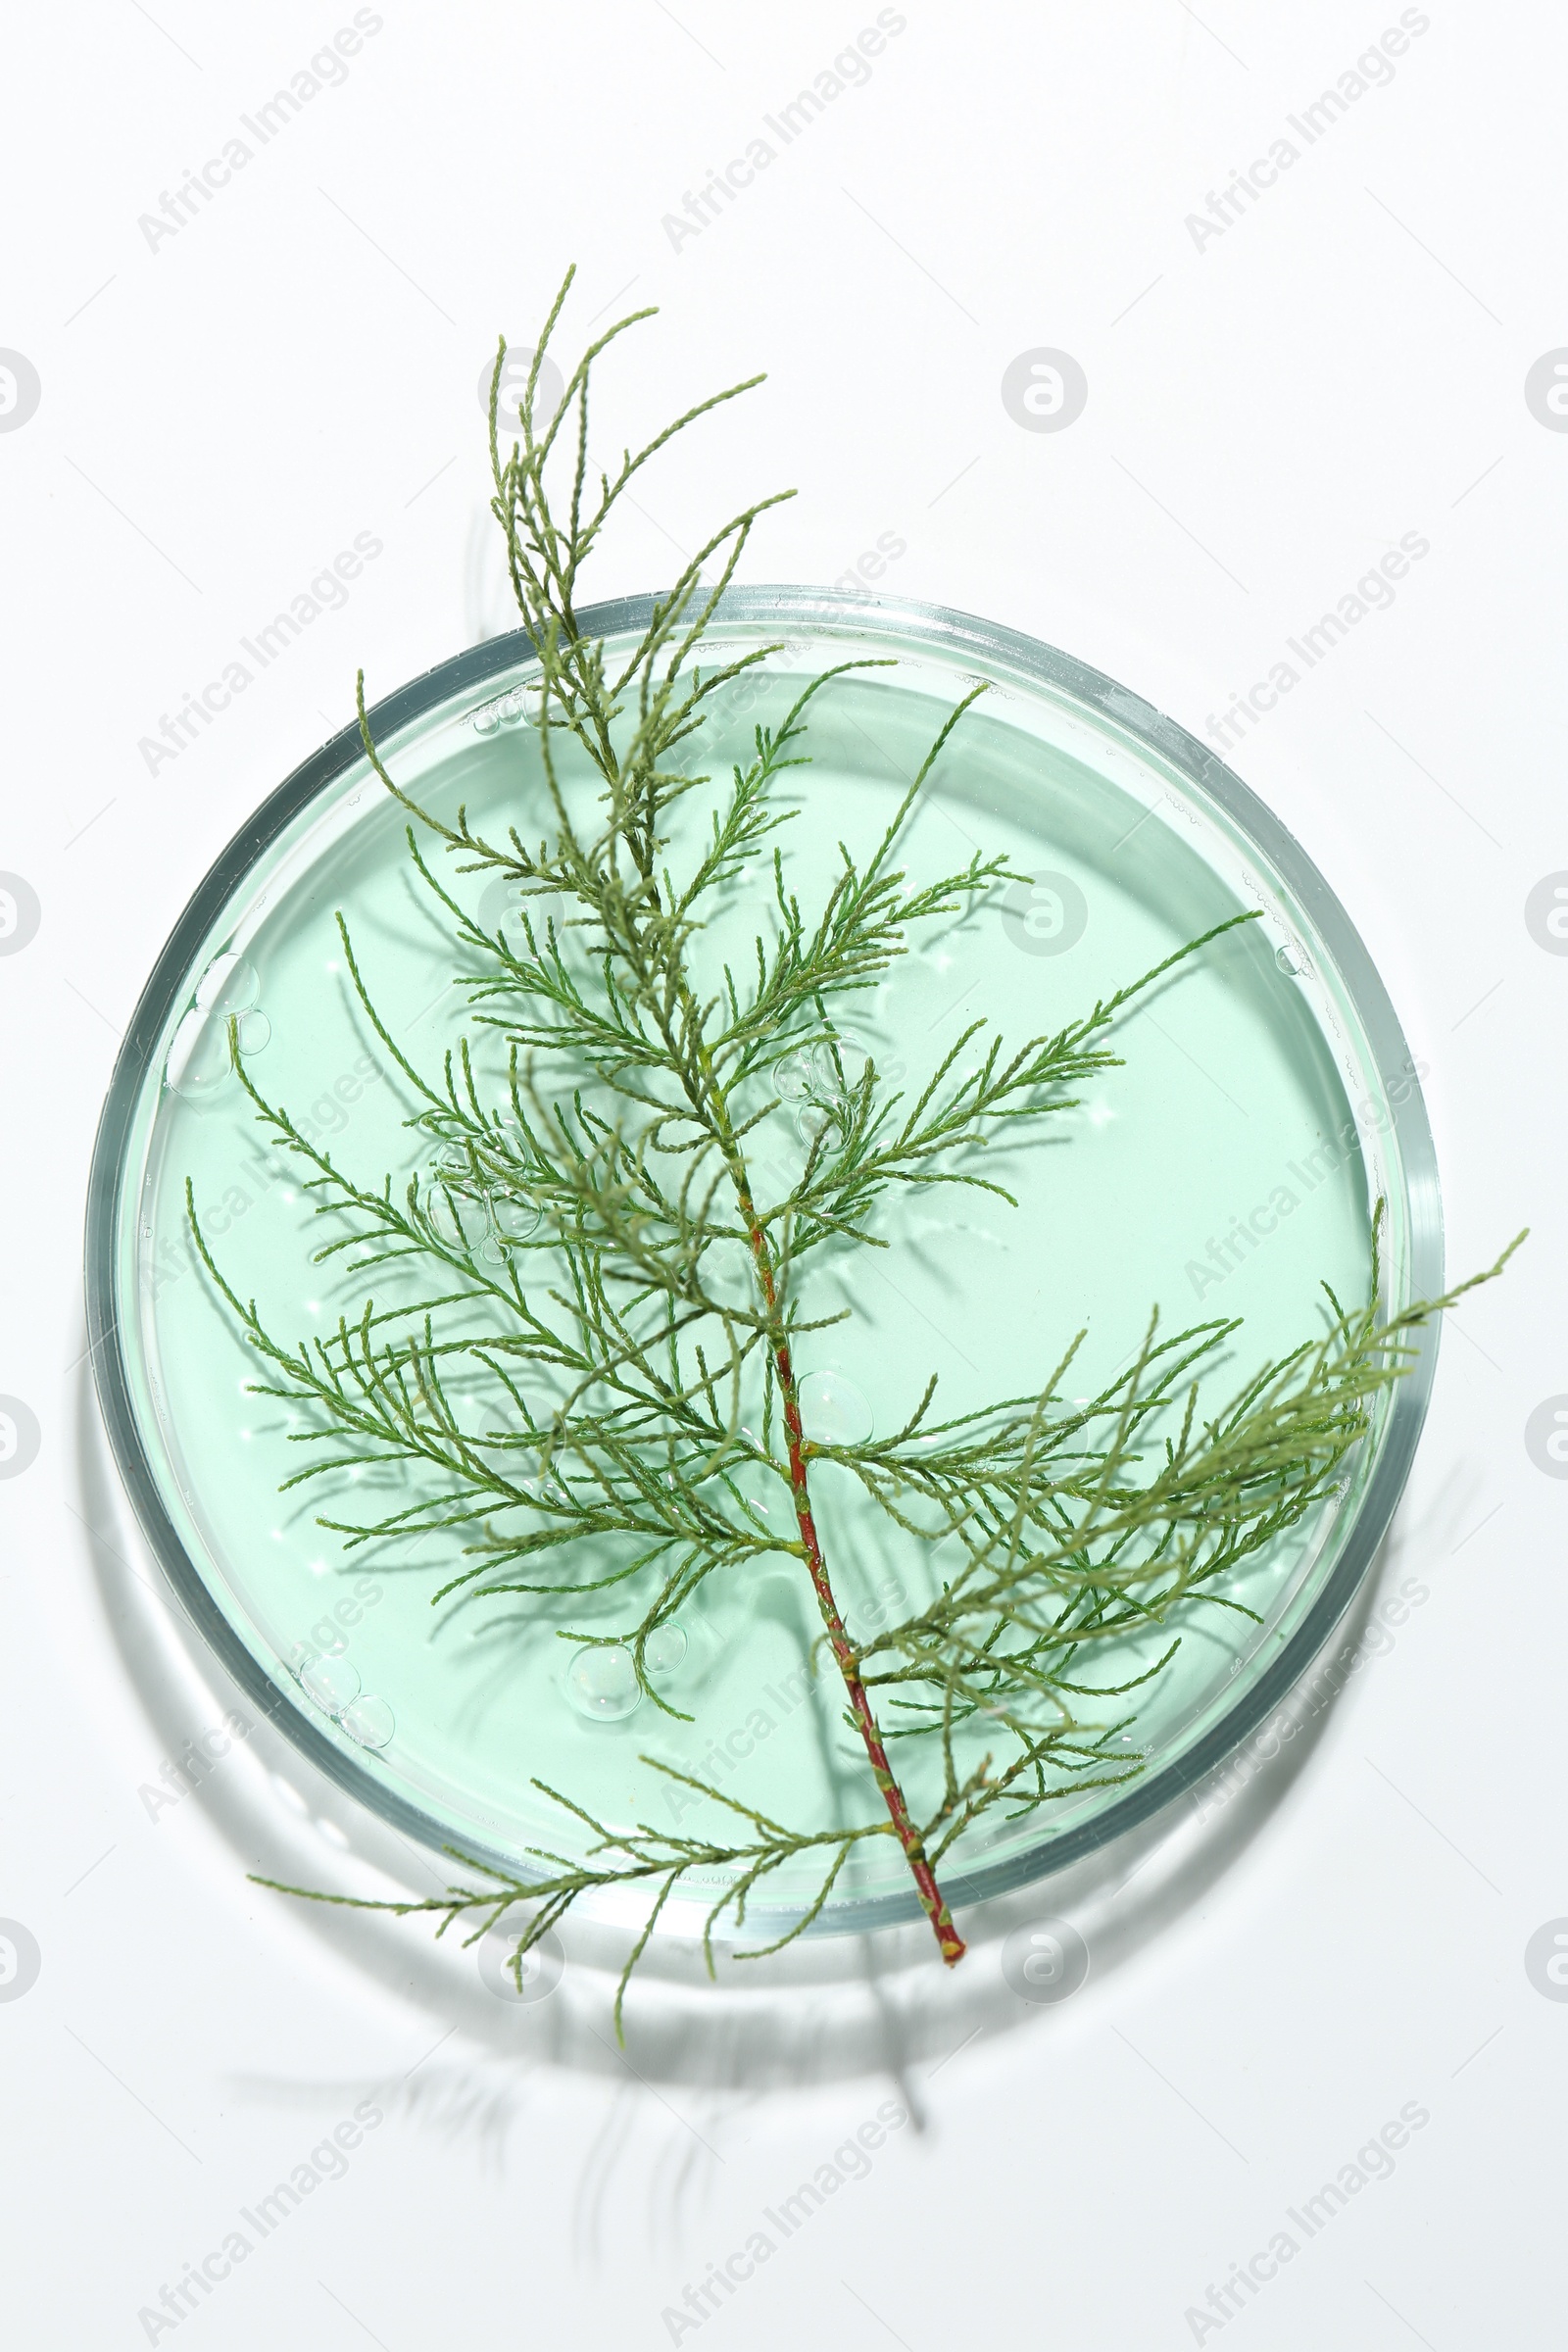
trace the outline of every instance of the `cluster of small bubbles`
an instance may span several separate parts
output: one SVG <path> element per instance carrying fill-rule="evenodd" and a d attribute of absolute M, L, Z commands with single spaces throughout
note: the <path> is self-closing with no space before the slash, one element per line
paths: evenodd
<path fill-rule="evenodd" d="M 232 1072 L 228 1022 L 234 1020 L 239 1048 L 248 1056 L 261 1052 L 270 1040 L 270 1023 L 258 1005 L 262 981 L 252 962 L 230 950 L 215 957 L 198 982 L 193 1003 L 180 1021 L 170 1049 L 166 1069 L 168 1084 L 184 1099 L 198 1102 L 211 1097 Z"/>
<path fill-rule="evenodd" d="M 806 1437 L 822 1446 L 862 1445 L 872 1434 L 874 1419 L 870 1403 L 858 1387 L 842 1372 L 826 1369 L 808 1372 L 799 1383 L 798 1395 Z"/>
<path fill-rule="evenodd" d="M 435 1174 L 425 1188 L 425 1212 L 431 1227 L 449 1249 L 473 1249 L 492 1265 L 501 1265 L 510 1250 L 536 1233 L 541 1213 L 530 1200 L 520 1200 L 486 1183 L 457 1187 L 448 1174 Z M 478 1210 L 483 1226 L 477 1235 L 468 1234 L 460 1205 L 465 1202 Z"/>
<path fill-rule="evenodd" d="M 584 1720 L 599 1722 L 618 1721 L 630 1715 L 641 1702 L 643 1694 L 631 1651 L 621 1643 L 602 1644 L 588 1644 L 574 1652 L 565 1670 L 564 1685 L 569 1703 Z"/>
<path fill-rule="evenodd" d="M 380 1696 L 363 1691 L 360 1674 L 346 1654 L 316 1651 L 297 1643 L 289 1660 L 305 1694 L 360 1746 L 378 1750 L 390 1744 L 395 1729 L 395 1718 L 390 1704 Z"/>
<path fill-rule="evenodd" d="M 535 1203 L 515 1194 L 474 1162 L 468 1152 L 454 1142 L 437 1149 L 424 1187 L 424 1211 L 435 1234 L 452 1249 L 474 1249 L 491 1263 L 502 1263 L 508 1250 L 529 1239 L 541 1223 L 541 1211 Z M 476 1208 L 482 1220 L 482 1231 L 470 1238 L 463 1213 L 464 1203 Z"/>
<path fill-rule="evenodd" d="M 474 732 L 482 736 L 492 735 L 504 726 L 514 726 L 523 718 L 526 708 L 526 690 L 519 685 L 474 710 L 470 715 L 470 723 Z"/>
<path fill-rule="evenodd" d="M 771 1066 L 770 1076 L 774 1091 L 782 1102 L 790 1106 L 797 1136 L 808 1146 L 836 1119 L 841 1119 L 847 1102 L 861 1083 L 873 1057 L 864 1040 L 848 1031 L 840 1031 L 831 1039 L 819 1039 L 809 1047 L 798 1046 L 787 1052 Z M 878 1062 L 878 1075 L 894 1085 L 905 1075 L 905 1065 L 895 1059 L 886 1069 Z"/>

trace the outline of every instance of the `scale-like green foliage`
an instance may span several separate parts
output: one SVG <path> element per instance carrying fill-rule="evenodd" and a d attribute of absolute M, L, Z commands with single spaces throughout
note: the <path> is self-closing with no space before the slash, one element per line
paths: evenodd
<path fill-rule="evenodd" d="M 435 1078 L 416 1067 L 384 1026 L 341 917 L 343 948 L 364 1011 L 412 1091 L 433 1173 L 404 1191 L 360 1184 L 239 1073 L 274 1142 L 301 1158 L 331 1236 L 319 1253 L 383 1283 L 330 1338 L 285 1347 L 230 1289 L 190 1220 L 211 1274 L 266 1368 L 260 1392 L 305 1409 L 296 1437 L 347 1547 L 438 1532 L 455 1560 L 434 1595 L 525 1593 L 557 1603 L 558 1630 L 578 1642 L 624 1642 L 647 1698 L 673 1715 L 646 1652 L 709 1577 L 742 1578 L 768 1554 L 795 1560 L 822 1614 L 819 1670 L 837 1674 L 867 1759 L 865 1818 L 791 1827 L 653 1757 L 644 1761 L 721 1809 L 721 1831 L 700 1838 L 608 1825 L 554 1788 L 581 1850 L 535 1853 L 531 1875 L 478 1877 L 430 1900 L 367 1906 L 466 1919 L 476 1937 L 519 1901 L 532 1908 L 519 1958 L 588 1889 L 643 1884 L 653 1899 L 625 1974 L 687 1874 L 732 1874 L 708 1915 L 708 1934 L 801 1856 L 820 1870 L 786 1941 L 816 1917 L 850 1857 L 867 1838 L 897 1838 L 946 1960 L 963 1953 L 935 1874 L 978 1821 L 1129 1776 L 1119 1701 L 1168 1662 L 1184 1603 L 1238 1607 L 1225 1579 L 1323 1500 L 1443 1299 L 1381 1318 L 1376 1258 L 1365 1303 L 1327 1302 L 1319 1334 L 1211 1408 L 1199 1394 L 1238 1326 L 1214 1319 L 1163 1338 L 1153 1319 L 1125 1368 L 1087 1401 L 1065 1395 L 1076 1340 L 1034 1394 L 940 1421 L 933 1380 L 903 1429 L 858 1445 L 818 1443 L 801 1422 L 794 1348 L 836 1316 L 810 1314 L 812 1253 L 826 1244 L 885 1248 L 877 1214 L 897 1187 L 971 1186 L 1013 1201 L 995 1168 L 1115 1060 L 1115 1017 L 1139 992 L 1232 926 L 1225 923 L 1062 1029 L 1010 1048 L 973 1022 L 916 1091 L 899 1092 L 843 1052 L 847 1004 L 885 976 L 919 926 L 971 909 L 1011 876 L 998 858 L 914 881 L 901 862 L 906 823 L 973 694 L 956 706 L 870 858 L 850 856 L 814 913 L 790 890 L 778 779 L 803 764 L 809 704 L 850 662 L 814 679 L 723 785 L 689 763 L 713 697 L 775 648 L 700 667 L 705 637 L 765 499 L 718 530 L 681 571 L 632 651 L 612 657 L 576 622 L 579 573 L 630 481 L 670 438 L 747 384 L 700 404 L 590 489 L 587 458 L 590 370 L 629 318 L 588 349 L 547 419 L 533 403 L 570 273 L 538 342 L 514 447 L 498 441 L 499 353 L 490 409 L 494 508 L 538 673 L 530 730 L 552 813 L 543 839 L 490 839 L 415 805 L 383 763 L 359 700 L 367 757 L 411 816 L 410 854 L 451 926 L 472 1025 L 505 1041 L 506 1080 L 495 1097 L 464 1034 Z M 814 1462 L 836 1463 L 906 1545 L 948 1544 L 941 1592 L 900 1621 L 857 1640 L 841 1615 L 810 1498 Z M 753 1153 L 784 1067 L 815 1070 L 816 1115 L 789 1189 L 770 1199 Z M 699 935 L 770 869 L 771 900 L 750 962 L 700 978 Z M 487 932 L 443 885 L 421 843 L 509 886 L 518 919 Z M 572 1632 L 572 1599 L 623 1589 L 626 1620 L 615 1634 Z M 349 1517 L 366 1464 L 400 1472 L 393 1507 Z M 1173 1632 L 1155 1662 L 1126 1665 L 1129 1642 L 1155 1625 Z M 745 1473 L 794 1507 L 760 1515 L 738 1482 Z"/>

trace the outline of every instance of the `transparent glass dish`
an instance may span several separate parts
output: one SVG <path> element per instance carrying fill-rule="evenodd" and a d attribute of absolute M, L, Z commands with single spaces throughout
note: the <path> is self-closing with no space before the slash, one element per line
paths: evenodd
<path fill-rule="evenodd" d="M 889 1078 L 919 1082 L 965 1024 L 983 1015 L 1015 1041 L 1057 1027 L 1232 912 L 1261 914 L 1117 1023 L 1122 1057 L 1029 1154 L 1019 1211 L 964 1192 L 921 1196 L 883 1252 L 862 1250 L 828 1280 L 821 1306 L 854 1314 L 800 1354 L 820 1413 L 899 1428 L 933 1371 L 949 1415 L 1038 1388 L 1081 1325 L 1085 1394 L 1130 1356 L 1156 1303 L 1166 1331 L 1218 1313 L 1245 1318 L 1220 1392 L 1317 1330 L 1321 1283 L 1364 1297 L 1372 1202 L 1385 1201 L 1384 1308 L 1441 1291 L 1442 1222 L 1432 1143 L 1415 1067 L 1385 991 L 1345 911 L 1299 847 L 1223 763 L 1134 695 L 1050 648 L 970 616 L 896 600 L 760 586 L 727 594 L 710 656 L 783 641 L 781 655 L 726 691 L 704 739 L 704 764 L 721 775 L 816 670 L 856 658 L 897 662 L 840 682 L 815 700 L 787 845 L 793 888 L 811 906 L 847 838 L 881 828 L 950 708 L 976 678 L 990 685 L 927 787 L 906 847 L 911 874 L 965 862 L 972 843 L 1034 878 L 916 950 L 865 1006 L 860 1041 Z M 303 1167 L 266 1141 L 226 1057 L 230 1014 L 258 1087 L 365 1182 L 421 1172 L 395 1068 L 353 998 L 333 918 L 342 909 L 368 988 L 404 1053 L 434 1074 L 463 1013 L 451 943 L 414 880 L 403 826 L 350 729 L 318 752 L 254 813 L 197 889 L 147 983 L 112 1080 L 92 1166 L 87 1232 L 87 1316 L 102 1411 L 138 1521 L 190 1618 L 241 1687 L 318 1766 L 408 1836 L 528 1875 L 527 1848 L 570 1842 L 538 1778 L 612 1820 L 694 1829 L 649 1752 L 795 1824 L 869 1818 L 876 1797 L 828 1675 L 813 1682 L 807 1658 L 818 1626 L 801 1569 L 782 1558 L 728 1584 L 711 1578 L 663 1656 L 670 1699 L 699 1715 L 691 1727 L 625 1700 L 611 1651 L 576 1654 L 502 1605 L 428 1605 L 453 1561 L 376 1546 L 348 1555 L 314 1520 L 329 1499 L 311 1486 L 278 1495 L 292 1458 L 283 1411 L 245 1393 L 257 1371 L 187 1238 L 185 1181 L 224 1277 L 289 1341 L 334 1322 L 341 1297 L 319 1267 Z M 1225 1586 L 1260 1615 L 1200 1611 L 1121 1741 L 1137 1776 L 977 1832 L 942 1874 L 955 1904 L 1021 1885 L 1104 1843 L 1188 1789 L 1279 1704 L 1349 1603 L 1391 1517 L 1414 1454 L 1435 1365 L 1430 1340 L 1327 1505 Z M 536 666 L 521 635 L 487 641 L 399 691 L 371 712 L 377 746 L 405 791 L 446 816 L 463 801 L 479 831 L 547 830 L 521 693 Z M 820 1511 L 852 1628 L 905 1612 L 928 1568 L 856 1522 L 853 1500 L 824 1481 Z M 897 1848 L 880 1838 L 859 1852 L 812 1933 L 911 1917 L 915 1901 Z M 776 1934 L 803 1910 L 815 1881 L 780 1873 L 749 1925 Z M 641 598 L 584 612 L 588 632 L 632 644 L 652 608 Z M 808 1070 L 778 1109 L 780 1167 L 812 1112 Z M 662 1928 L 687 1934 L 724 1883 L 720 1873 L 666 1906 Z M 488 928 L 506 915 L 497 885 L 469 884 Z"/>

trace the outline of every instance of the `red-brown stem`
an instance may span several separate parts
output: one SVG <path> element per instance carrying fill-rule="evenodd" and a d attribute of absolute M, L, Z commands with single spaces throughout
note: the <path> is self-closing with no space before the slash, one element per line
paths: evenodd
<path fill-rule="evenodd" d="M 758 1217 L 738 1153 L 732 1158 L 740 1203 L 758 1271 L 758 1278 L 772 1328 L 772 1351 L 781 1396 L 794 1505 L 806 1560 L 824 1624 L 873 1773 L 908 1865 L 923 1909 L 930 1920 L 945 1963 L 953 1967 L 967 1948 L 954 1926 L 948 1906 L 889 1759 L 869 1697 L 858 1673 L 853 1649 L 830 1584 L 810 1505 L 806 1459 L 807 1449 L 789 1346 L 777 1317 L 777 1295 L 771 1251 Z"/>

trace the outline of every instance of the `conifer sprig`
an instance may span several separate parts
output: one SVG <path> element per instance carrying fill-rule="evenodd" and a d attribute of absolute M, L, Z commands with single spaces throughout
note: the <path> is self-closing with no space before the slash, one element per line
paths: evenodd
<path fill-rule="evenodd" d="M 1219 924 L 1061 1028 L 1010 1047 L 976 1019 L 908 1095 L 885 1083 L 872 1058 L 849 1076 L 846 1010 L 893 970 L 920 927 L 974 911 L 1011 873 L 996 856 L 919 880 L 904 864 L 908 824 L 981 687 L 956 704 L 870 856 L 849 850 L 814 912 L 791 887 L 780 782 L 805 765 L 809 706 L 839 678 L 882 664 L 847 661 L 812 678 L 723 782 L 694 764 L 713 697 L 776 647 L 702 663 L 706 637 L 768 497 L 733 516 L 682 569 L 628 652 L 583 634 L 578 578 L 631 480 L 674 436 L 761 378 L 704 400 L 588 488 L 591 370 L 641 311 L 590 344 L 548 416 L 535 412 L 542 367 L 572 278 L 569 271 L 538 340 L 511 451 L 499 437 L 500 345 L 490 398 L 492 503 L 536 670 L 528 734 L 537 773 L 502 839 L 418 805 L 387 767 L 357 688 L 366 759 L 406 814 L 413 866 L 450 927 L 470 1017 L 432 1077 L 404 1053 L 378 1010 L 344 917 L 337 924 L 359 1006 L 411 1091 L 422 1169 L 404 1185 L 362 1183 L 259 1092 L 230 1032 L 240 1079 L 272 1144 L 303 1161 L 323 1243 L 358 1300 L 329 1337 L 285 1345 L 227 1282 L 189 1212 L 196 1249 L 262 1368 L 257 1390 L 296 1407 L 304 1461 L 285 1483 L 323 1482 L 321 1522 L 351 1548 L 439 1535 L 449 1555 L 430 1598 L 530 1594 L 573 1642 L 625 1643 L 642 1692 L 666 1716 L 689 1720 L 659 1688 L 648 1647 L 712 1577 L 740 1580 L 781 1555 L 808 1582 L 821 1623 L 815 1664 L 835 1675 L 866 1766 L 867 1817 L 794 1828 L 653 1755 L 643 1760 L 721 1815 L 708 1837 L 612 1825 L 540 1779 L 583 1850 L 533 1853 L 514 1876 L 455 1856 L 489 1883 L 421 1901 L 326 1900 L 469 1922 L 477 1937 L 519 1902 L 531 1907 L 514 1964 L 588 1891 L 635 1885 L 652 1895 L 615 2002 L 672 1893 L 693 1877 L 730 1876 L 706 1917 L 705 1946 L 791 1863 L 816 1877 L 771 1950 L 814 1922 L 858 1849 L 893 1837 L 948 1964 L 964 1953 L 936 1871 L 977 1825 L 1129 1777 L 1124 1701 L 1162 1672 L 1195 1606 L 1244 1607 L 1225 1582 L 1326 1499 L 1412 1356 L 1419 1327 L 1456 1296 L 1383 1314 L 1375 1216 L 1368 1297 L 1348 1309 L 1328 1294 L 1322 1331 L 1211 1407 L 1203 1396 L 1239 1326 L 1215 1319 L 1164 1336 L 1154 1316 L 1126 1367 L 1087 1400 L 1065 1394 L 1081 1332 L 1035 1394 L 936 1421 L 934 1379 L 896 1434 L 852 1445 L 813 1438 L 801 1404 L 797 1349 L 848 1310 L 811 1311 L 810 1253 L 890 1244 L 877 1219 L 900 1187 L 971 1186 L 1017 1206 L 1005 1175 L 1086 1080 L 1119 1065 L 1111 1031 L 1129 1003 L 1250 916 Z M 858 1636 L 842 1610 L 811 1482 L 818 1463 L 840 1468 L 896 1540 L 933 1562 L 930 1595 L 893 1625 Z M 815 1069 L 815 1116 L 786 1182 L 771 1149 L 784 1065 Z M 429 863 L 428 848 L 507 888 L 514 916 L 488 931 Z M 714 960 L 712 918 L 756 898 L 760 874 L 768 896 L 747 958 Z M 616 1634 L 573 1629 L 575 1603 L 609 1593 L 623 1611 Z M 391 1475 L 399 1500 L 351 1516 L 368 1465 Z"/>

